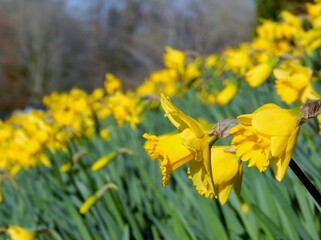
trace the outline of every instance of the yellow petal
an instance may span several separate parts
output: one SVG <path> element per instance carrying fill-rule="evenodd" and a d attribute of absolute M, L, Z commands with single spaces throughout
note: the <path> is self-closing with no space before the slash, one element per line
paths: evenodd
<path fill-rule="evenodd" d="M 245 77 L 246 81 L 248 82 L 251 87 L 255 88 L 259 86 L 268 79 L 272 71 L 272 64 L 270 63 L 263 63 L 256 66 L 249 71 L 247 73 Z"/>
<path fill-rule="evenodd" d="M 243 114 L 245 115 L 241 115 L 236 118 L 242 123 L 247 125 L 251 125 L 253 114 Z"/>
<path fill-rule="evenodd" d="M 220 184 L 219 186 L 219 190 L 218 197 L 221 204 L 222 205 L 224 205 L 226 202 L 233 186 L 233 183 L 223 183 L 225 184 Z"/>
<path fill-rule="evenodd" d="M 172 104 L 169 98 L 167 98 L 163 93 L 161 96 L 161 104 L 164 110 L 166 115 L 172 123 L 179 131 L 183 131 L 184 129 L 189 128 L 192 130 L 196 137 L 201 138 L 204 134 L 199 125 L 197 121 L 194 119 L 185 114 Z"/>
<path fill-rule="evenodd" d="M 293 132 L 293 131 L 298 124 L 298 121 L 296 116 L 291 113 L 291 111 L 283 109 L 266 109 L 266 110 L 258 112 L 253 116 L 252 124 L 253 128 L 262 133 L 265 134 L 273 136 L 290 136 Z"/>
<path fill-rule="evenodd" d="M 197 138 L 194 134 L 191 129 L 187 128 L 181 132 L 180 137 L 182 144 L 186 147 L 195 151 L 197 151 L 201 149 L 202 144 L 204 140 L 203 138 Z"/>
<path fill-rule="evenodd" d="M 293 154 L 294 149 L 298 135 L 300 129 L 301 128 L 297 127 L 291 136 L 287 144 L 286 150 L 284 154 L 280 157 L 277 157 L 273 158 L 273 164 L 275 176 L 278 181 L 281 181 L 284 177 L 287 170 L 288 166 Z"/>
<path fill-rule="evenodd" d="M 212 198 L 215 197 L 215 194 L 211 189 L 209 185 L 209 181 L 211 181 L 204 166 L 201 162 L 194 161 L 190 161 L 189 164 L 189 178 L 192 180 L 193 184 L 196 188 L 199 194 L 203 195 L 208 198 Z"/>
<path fill-rule="evenodd" d="M 271 139 L 271 153 L 273 157 L 279 157 L 283 155 L 286 149 L 287 143 L 288 145 L 289 137 L 276 136 L 272 136 Z"/>
<path fill-rule="evenodd" d="M 278 79 L 281 78 L 285 78 L 289 77 L 289 71 L 284 70 L 280 69 L 275 69 L 273 72 L 274 76 Z"/>
<path fill-rule="evenodd" d="M 260 107 L 253 112 L 256 113 L 264 110 L 271 109 L 282 109 L 277 105 L 272 103 L 269 103 L 265 104 Z"/>
<path fill-rule="evenodd" d="M 241 176 L 242 174 L 242 167 L 241 163 L 239 159 L 236 155 L 232 153 L 227 152 L 223 151 L 229 147 L 227 146 L 214 146 L 211 150 L 211 163 L 212 171 L 215 187 L 215 191 L 219 198 L 219 200 L 222 205 L 226 202 L 235 181 L 239 181 L 243 178 Z M 237 191 L 239 191 L 241 186 L 241 181 L 237 185 Z"/>
<path fill-rule="evenodd" d="M 239 165 L 239 159 L 236 155 L 232 153 L 227 152 L 223 151 L 229 147 L 227 146 L 213 146 L 211 150 L 212 171 L 214 176 L 214 183 L 216 184 L 220 184 L 224 182 L 227 182 L 234 178 L 238 171 Z"/>

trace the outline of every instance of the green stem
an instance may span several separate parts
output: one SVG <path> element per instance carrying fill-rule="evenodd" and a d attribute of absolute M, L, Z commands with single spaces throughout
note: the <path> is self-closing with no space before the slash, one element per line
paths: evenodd
<path fill-rule="evenodd" d="M 321 195 L 317 188 L 316 188 L 307 176 L 297 164 L 293 158 L 292 158 L 289 165 L 292 170 L 299 179 L 303 185 L 313 198 L 315 201 L 319 209 L 321 209 L 320 202 L 321 204 Z"/>

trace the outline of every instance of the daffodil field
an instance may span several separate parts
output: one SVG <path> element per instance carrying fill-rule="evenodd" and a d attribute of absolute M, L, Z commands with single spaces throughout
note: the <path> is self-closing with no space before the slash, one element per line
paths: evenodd
<path fill-rule="evenodd" d="M 111 73 L 107 73 L 104 85 L 90 93 L 77 89 L 62 93 L 54 92 L 42 99 L 46 110 L 30 109 L 15 112 L 7 119 L 0 122 L 0 239 L 167 239 L 321 239 L 321 113 L 321 50 L 321 2 L 306 4 L 306 14 L 298 16 L 286 11 L 281 12 L 279 21 L 261 20 L 254 39 L 235 48 L 227 47 L 222 53 L 203 56 L 196 53 L 165 47 L 164 68 L 151 74 L 136 89 L 124 91 L 121 80 Z"/>

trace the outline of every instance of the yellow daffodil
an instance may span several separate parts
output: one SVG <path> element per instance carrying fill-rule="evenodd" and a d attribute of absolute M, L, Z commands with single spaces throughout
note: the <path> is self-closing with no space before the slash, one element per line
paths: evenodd
<path fill-rule="evenodd" d="M 10 225 L 7 230 L 7 233 L 10 235 L 10 239 L 13 240 L 31 240 L 35 239 L 36 235 L 36 233 L 31 231 L 29 231 L 19 226 Z"/>
<path fill-rule="evenodd" d="M 228 197 L 233 186 L 234 185 L 236 192 L 239 193 L 241 189 L 242 177 L 242 162 L 239 157 L 238 157 L 233 153 L 228 152 L 224 151 L 230 146 L 213 146 L 211 149 L 211 165 L 214 182 L 215 190 L 216 195 L 217 195 L 219 200 L 222 205 L 227 201 Z"/>
<path fill-rule="evenodd" d="M 252 60 L 249 54 L 249 53 L 251 49 L 249 45 L 247 44 L 243 44 L 237 49 L 226 49 L 223 53 L 226 58 L 226 63 L 229 69 L 230 69 L 234 72 L 240 74 L 244 74 L 253 64 Z"/>
<path fill-rule="evenodd" d="M 319 28 L 315 29 L 311 29 L 303 34 L 302 35 L 300 39 L 300 42 L 306 53 L 310 56 L 311 56 L 312 52 L 317 49 L 321 47 L 321 29 Z"/>
<path fill-rule="evenodd" d="M 237 92 L 238 88 L 238 83 L 231 82 L 229 81 L 225 81 L 225 85 L 224 89 L 220 92 L 218 94 L 216 97 L 216 99 L 217 103 L 221 105 L 225 105 L 227 104 L 233 99 Z"/>
<path fill-rule="evenodd" d="M 214 185 L 211 172 L 210 151 L 210 145 L 216 140 L 216 136 L 209 136 L 207 132 L 210 128 L 190 117 L 182 112 L 172 104 L 170 100 L 163 95 L 161 97 L 161 103 L 167 117 L 171 122 L 179 131 L 179 133 L 172 135 L 166 135 L 158 137 L 146 134 L 143 136 L 148 139 L 145 145 L 146 151 L 150 154 L 153 159 L 160 158 L 161 162 L 161 170 L 163 174 L 163 185 L 166 186 L 170 173 L 187 162 L 190 164 L 189 169 L 190 177 L 200 194 L 203 194 L 208 197 L 214 196 Z"/>
<path fill-rule="evenodd" d="M 265 172 L 268 166 L 270 158 L 272 158 L 276 179 L 280 181 L 283 179 L 293 153 L 300 127 L 300 123 L 298 119 L 299 115 L 297 109 L 283 109 L 274 104 L 265 104 L 253 113 L 239 116 L 238 119 L 241 123 L 231 129 L 231 133 L 234 137 L 232 141 L 232 146 L 236 149 L 236 153 L 243 161 L 247 161 L 249 167 L 256 166 L 260 172 Z"/>
<path fill-rule="evenodd" d="M 104 86 L 107 93 L 107 94 L 112 95 L 116 92 L 119 91 L 121 91 L 122 87 L 122 83 L 120 79 L 117 78 L 117 77 L 110 73 L 107 73 L 105 76 Z"/>
<path fill-rule="evenodd" d="M 200 69 L 198 65 L 199 65 L 197 59 L 192 63 L 187 65 L 186 67 L 186 71 L 184 73 L 183 80 L 185 85 L 188 85 L 192 83 L 196 83 L 194 82 L 199 78 L 201 74 Z"/>
<path fill-rule="evenodd" d="M 165 49 L 166 49 L 166 53 L 164 55 L 164 62 L 166 67 L 170 69 L 172 69 L 176 71 L 180 74 L 183 74 L 185 67 L 185 60 L 186 58 L 184 52 L 172 48 L 168 46 L 166 46 Z"/>
<path fill-rule="evenodd" d="M 312 24 L 315 28 L 321 27 L 321 2 L 317 2 L 319 3 L 308 3 L 306 4 L 308 15 Z"/>
<path fill-rule="evenodd" d="M 284 64 L 279 68 L 274 70 L 273 72 L 276 79 L 275 85 L 277 93 L 285 103 L 290 104 L 297 100 L 301 104 L 307 100 L 319 99 L 317 93 L 313 89 L 311 83 L 312 71 L 310 68 L 302 66 L 298 62 L 294 61 L 289 61 Z"/>
<path fill-rule="evenodd" d="M 219 58 L 217 54 L 212 54 L 206 58 L 205 61 L 205 67 L 208 68 L 213 68 L 217 65 L 218 59 Z"/>
<path fill-rule="evenodd" d="M 249 70 L 246 74 L 245 79 L 251 87 L 255 88 L 259 86 L 266 81 L 271 74 L 272 72 L 272 64 L 268 62 L 266 62 L 258 65 Z"/>
<path fill-rule="evenodd" d="M 276 31 L 276 36 L 280 39 L 285 39 L 289 41 L 297 40 L 294 38 L 297 38 L 303 31 L 301 19 L 297 16 L 287 11 L 282 11 L 280 15 L 283 21 L 282 22 L 277 25 L 279 26 L 275 29 Z"/>
<path fill-rule="evenodd" d="M 143 110 L 143 106 L 139 98 L 131 92 L 121 93 L 123 92 L 117 92 L 112 96 L 110 96 L 107 100 L 107 104 L 113 115 L 119 126 L 123 127 L 125 122 L 129 123 L 132 129 L 136 129 L 137 124 L 138 124 L 142 121 L 141 116 Z"/>

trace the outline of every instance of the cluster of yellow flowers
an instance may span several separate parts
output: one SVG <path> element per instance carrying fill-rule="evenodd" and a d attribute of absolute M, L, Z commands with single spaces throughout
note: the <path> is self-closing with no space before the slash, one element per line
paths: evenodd
<path fill-rule="evenodd" d="M 145 133 L 144 136 L 147 140 L 144 145 L 145 149 L 152 159 L 160 159 L 160 166 L 163 177 L 163 186 L 167 185 L 172 172 L 184 164 L 189 163 L 188 174 L 198 192 L 206 197 L 217 198 L 223 205 L 226 201 L 234 184 L 237 194 L 240 190 L 242 175 L 242 162 L 247 162 L 249 167 L 255 167 L 261 172 L 265 172 L 272 160 L 276 180 L 281 181 L 284 177 L 292 156 L 301 125 L 310 117 L 302 117 L 299 107 L 290 109 L 283 109 L 276 105 L 271 103 L 263 105 L 251 114 L 244 114 L 235 119 L 223 121 L 217 124 L 209 125 L 198 121 L 188 116 L 171 103 L 168 97 L 163 95 L 160 100 L 166 116 L 179 132 L 157 136 Z M 313 4 L 307 3 L 307 16 L 296 16 L 286 11 L 281 12 L 281 22 L 263 20 L 261 25 L 257 29 L 257 37 L 250 43 L 242 43 L 239 48 L 228 48 L 220 55 L 212 55 L 206 59 L 198 59 L 202 74 L 197 80 L 198 95 L 202 101 L 224 105 L 229 103 L 237 93 L 241 84 L 246 82 L 251 88 L 256 88 L 269 80 L 273 82 L 277 94 L 284 103 L 300 105 L 309 100 L 321 99 L 313 85 L 313 81 L 320 81 L 320 64 L 313 62 L 314 57 L 319 60 L 321 56 L 321 2 Z M 218 138 L 232 136 L 230 146 L 212 146 Z M 213 83 L 213 79 L 221 74 L 222 91 Z M 320 114 L 317 119 L 321 121 Z"/>
<path fill-rule="evenodd" d="M 160 159 L 160 166 L 163 177 L 163 186 L 166 186 L 172 172 L 184 164 L 189 163 L 188 174 L 197 190 L 200 194 L 211 198 L 216 197 L 223 205 L 226 201 L 234 184 L 237 193 L 239 193 L 241 188 L 242 172 L 242 162 L 247 162 L 249 167 L 255 166 L 261 172 L 265 172 L 269 166 L 270 160 L 272 160 L 275 176 L 278 181 L 281 181 L 284 177 L 291 159 L 299 132 L 300 127 L 308 118 L 315 117 L 321 110 L 306 117 L 300 112 L 299 108 L 287 109 L 283 109 L 274 104 L 265 104 L 252 113 L 239 116 L 237 119 L 228 119 L 213 125 L 198 121 L 185 114 L 174 105 L 168 98 L 162 95 L 161 102 L 165 115 L 177 129 L 178 133 L 172 133 L 159 136 L 151 135 L 146 133 L 142 136 L 147 139 L 144 146 L 145 149 L 152 159 Z M 233 136 L 230 146 L 212 146 L 219 138 L 229 136 Z"/>
<path fill-rule="evenodd" d="M 73 89 L 67 93 L 60 93 L 54 92 L 42 99 L 47 111 L 33 109 L 15 112 L 6 120 L 0 122 L 0 183 L 9 176 L 15 176 L 20 170 L 40 165 L 50 166 L 51 164 L 46 154 L 46 149 L 54 153 L 59 150 L 68 152 L 68 141 L 74 138 L 81 137 L 92 138 L 97 131 L 104 140 L 109 140 L 110 136 L 110 128 L 99 129 L 99 121 L 103 120 L 109 117 L 113 116 L 119 125 L 123 126 L 127 121 L 133 129 L 142 121 L 141 116 L 143 109 L 143 102 L 132 92 L 123 92 L 122 89 L 121 81 L 111 74 L 106 74 L 106 78 L 104 84 L 104 88 L 95 89 L 90 95 L 79 89 Z"/>
<path fill-rule="evenodd" d="M 275 22 L 268 20 L 262 20 L 261 25 L 256 28 L 257 35 L 252 42 L 244 43 L 237 48 L 227 48 L 221 55 L 217 55 L 216 61 L 214 65 L 215 70 L 213 74 L 220 74 L 223 76 L 228 76 L 223 83 L 224 87 L 222 91 L 218 91 L 214 89 L 202 90 L 214 95 L 214 98 L 209 101 L 211 103 L 216 102 L 222 105 L 229 103 L 237 92 L 240 84 L 246 82 L 253 88 L 257 88 L 268 80 L 273 81 L 277 93 L 283 102 L 290 104 L 295 102 L 299 104 L 312 99 L 316 99 L 320 98 L 313 88 L 313 81 L 320 81 L 320 73 L 319 65 L 311 63 L 312 55 L 316 55 L 320 57 L 321 37 L 320 17 L 321 15 L 321 2 L 313 4 L 307 2 L 307 14 L 304 16 L 296 16 L 286 10 L 280 13 L 281 21 Z"/>
<path fill-rule="evenodd" d="M 199 57 L 194 58 L 192 53 L 186 54 L 182 51 L 174 49 L 170 47 L 166 47 L 166 52 L 164 55 L 164 62 L 165 68 L 159 71 L 152 73 L 136 90 L 136 94 L 139 96 L 149 95 L 152 94 L 158 96 L 163 93 L 169 96 L 175 96 L 183 92 L 183 90 L 189 88 L 198 81 L 201 75 L 201 58 Z"/>
<path fill-rule="evenodd" d="M 164 56 L 165 69 L 152 73 L 137 89 L 135 93 L 139 96 L 154 94 L 158 96 L 162 93 L 170 97 L 176 96 L 191 87 L 197 88 L 197 97 L 204 103 L 227 105 L 237 93 L 240 86 L 246 82 L 251 88 L 257 88 L 267 81 L 273 82 L 277 93 L 283 102 L 287 104 L 295 103 L 300 104 L 306 101 L 320 98 L 313 87 L 313 81 L 320 81 L 320 73 L 319 64 L 311 63 L 312 55 L 320 55 L 321 37 L 320 17 L 321 13 L 321 2 L 313 4 L 306 3 L 307 15 L 297 16 L 287 11 L 281 12 L 279 22 L 268 20 L 262 20 L 256 31 L 257 35 L 252 42 L 243 43 L 237 48 L 227 48 L 220 54 L 213 54 L 207 57 L 202 57 L 197 54 L 178 50 L 167 47 Z"/>

